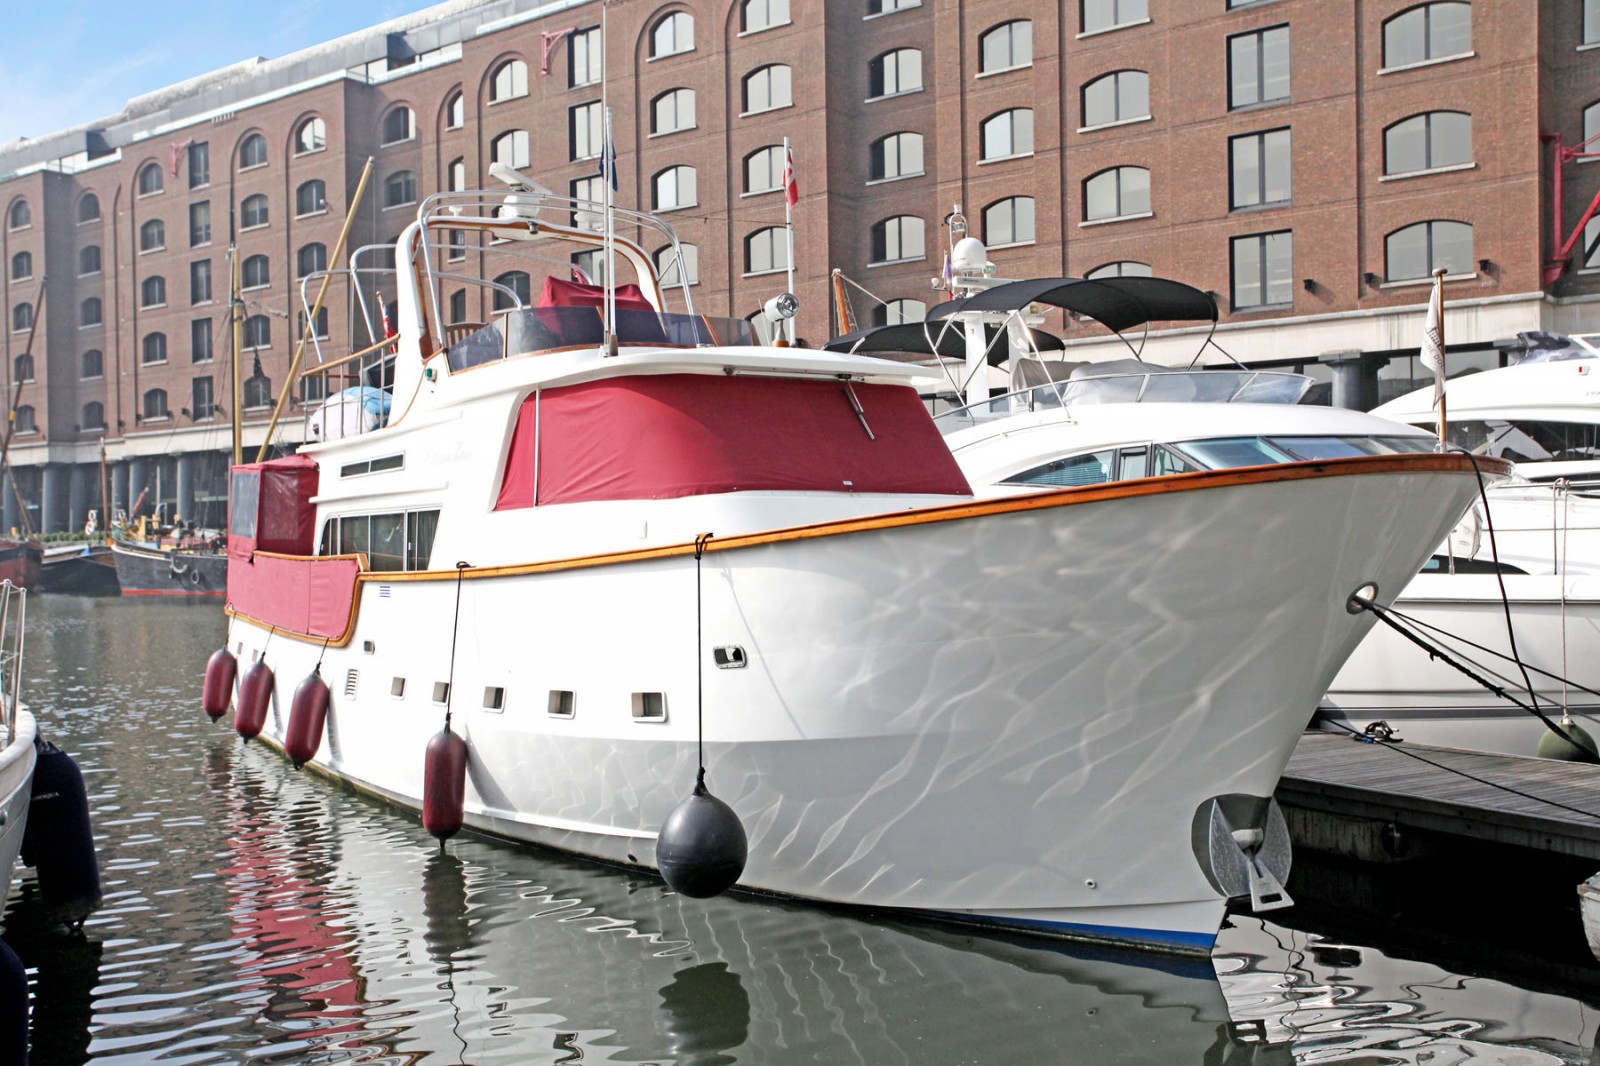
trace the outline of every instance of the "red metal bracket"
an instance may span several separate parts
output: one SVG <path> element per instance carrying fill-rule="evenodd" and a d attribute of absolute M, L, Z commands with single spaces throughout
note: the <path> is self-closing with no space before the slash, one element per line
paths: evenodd
<path fill-rule="evenodd" d="M 1600 134 L 1570 147 L 1562 144 L 1562 133 L 1540 134 L 1541 141 L 1553 144 L 1552 195 L 1552 240 L 1553 256 L 1544 262 L 1543 283 L 1546 288 L 1558 280 L 1568 265 L 1571 255 L 1585 228 L 1600 210 L 1600 191 L 1591 201 L 1569 234 L 1563 232 L 1564 202 L 1564 167 L 1568 163 L 1584 159 L 1600 159 L 1600 150 L 1589 150 L 1590 143 L 1600 139 Z"/>
<path fill-rule="evenodd" d="M 575 25 L 558 31 L 541 31 L 542 47 L 542 58 L 540 71 L 541 75 L 549 75 L 550 57 L 554 47 L 559 41 L 576 30 Z"/>

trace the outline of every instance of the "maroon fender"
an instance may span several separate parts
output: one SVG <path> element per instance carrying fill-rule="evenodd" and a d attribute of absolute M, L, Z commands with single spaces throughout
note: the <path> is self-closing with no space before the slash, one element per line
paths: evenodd
<path fill-rule="evenodd" d="M 442 841 L 455 834 L 462 827 L 464 814 L 464 796 L 468 751 L 466 741 L 447 726 L 431 739 L 426 749 L 422 816 L 424 827 L 430 834 Z"/>
<path fill-rule="evenodd" d="M 274 686 L 274 673 L 262 660 L 258 660 L 247 669 L 240 684 L 235 716 L 235 730 L 247 741 L 259 735 L 264 725 Z"/>
<path fill-rule="evenodd" d="M 293 698 L 285 739 L 285 750 L 297 769 L 311 760 L 321 745 L 330 698 L 329 688 L 320 676 L 320 666 L 299 683 Z"/>
<path fill-rule="evenodd" d="M 210 656 L 205 670 L 202 699 L 202 707 L 213 722 L 226 713 L 233 697 L 233 690 L 237 672 L 237 660 L 226 648 L 220 648 Z"/>

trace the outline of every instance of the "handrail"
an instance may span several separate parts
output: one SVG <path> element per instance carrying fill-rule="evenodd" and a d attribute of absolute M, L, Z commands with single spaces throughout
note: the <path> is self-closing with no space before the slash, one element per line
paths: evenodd
<path fill-rule="evenodd" d="M 6 727 L 6 743 L 8 747 L 15 739 L 23 677 L 26 601 L 27 590 L 6 579 L 0 583 L 0 722 Z"/>

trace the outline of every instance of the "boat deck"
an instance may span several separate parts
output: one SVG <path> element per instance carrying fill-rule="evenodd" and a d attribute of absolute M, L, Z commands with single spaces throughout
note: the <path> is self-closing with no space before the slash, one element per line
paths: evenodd
<path fill-rule="evenodd" d="M 1424 746 L 1408 742 L 1397 744 L 1369 743 L 1333 733 L 1307 732 L 1300 741 L 1276 792 L 1279 803 L 1293 811 L 1363 820 L 1471 840 L 1515 845 L 1590 859 L 1600 859 L 1600 766 Z"/>

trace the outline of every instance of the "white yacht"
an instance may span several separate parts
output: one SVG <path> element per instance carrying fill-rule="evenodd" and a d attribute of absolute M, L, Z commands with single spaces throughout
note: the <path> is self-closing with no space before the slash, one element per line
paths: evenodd
<path fill-rule="evenodd" d="M 1270 795 L 1308 717 L 1373 620 L 1346 607 L 1358 591 L 1387 603 L 1466 509 L 1478 484 L 1468 459 L 1389 447 L 1241 470 L 1205 470 L 1004 497 L 975 495 L 917 395 L 927 370 L 859 355 L 755 344 L 747 323 L 698 315 L 688 288 L 664 293 L 647 247 L 678 244 L 662 219 L 620 210 L 606 251 L 634 282 L 601 290 L 567 282 L 573 252 L 595 250 L 598 234 L 566 219 L 594 210 L 514 176 L 513 192 L 432 195 L 396 242 L 398 320 L 387 421 L 232 474 L 227 653 L 249 666 L 240 688 L 271 693 L 262 736 L 281 745 L 294 730 L 290 693 L 315 670 L 331 687 L 331 705 L 306 757 L 316 769 L 405 806 L 424 807 L 424 750 L 445 723 L 469 745 L 462 809 L 467 827 L 619 864 L 656 867 L 658 832 L 698 776 L 735 812 L 749 838 L 740 887 L 794 897 L 1184 951 L 1209 951 L 1230 896 L 1284 905 L 1288 836 Z M 463 233 L 482 236 L 492 258 L 522 254 L 540 297 L 490 281 L 506 308 L 471 332 L 442 318 L 462 280 L 443 265 Z M 327 362 L 332 397 L 376 353 Z"/>
<path fill-rule="evenodd" d="M 32 783 L 37 757 L 37 725 L 32 715 L 20 701 L 22 642 L 26 594 L 25 590 L 6 581 L 0 584 L 0 910 L 4 906 L 21 848 L 31 802 Z"/>

